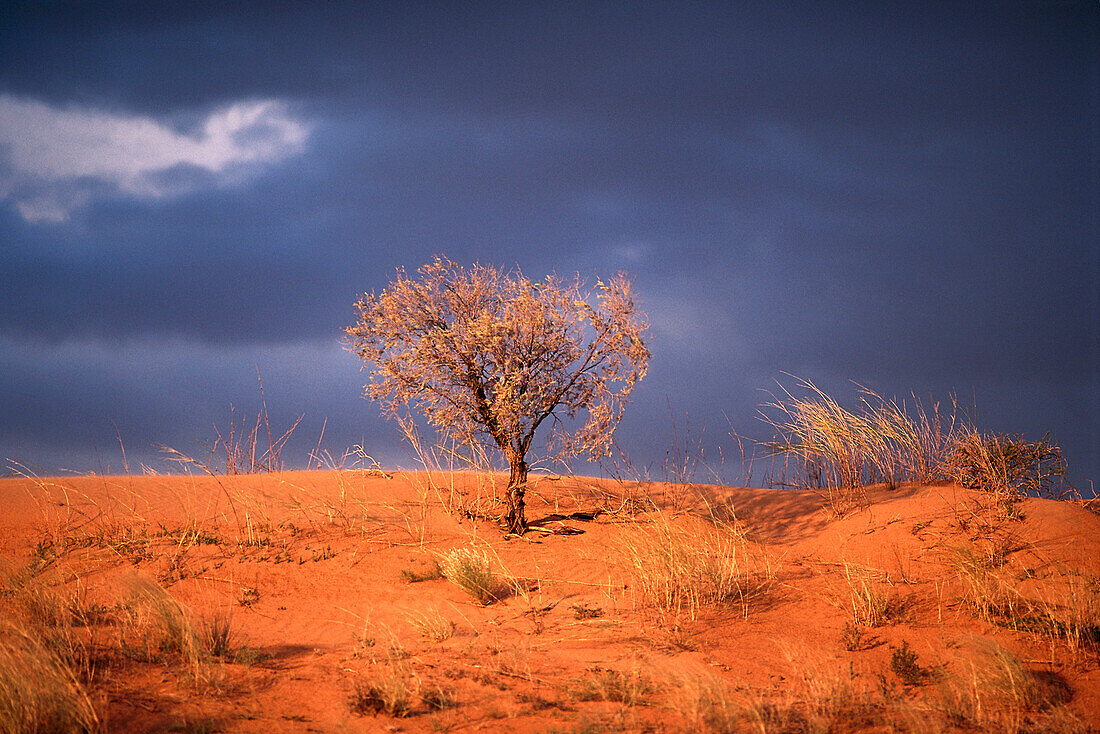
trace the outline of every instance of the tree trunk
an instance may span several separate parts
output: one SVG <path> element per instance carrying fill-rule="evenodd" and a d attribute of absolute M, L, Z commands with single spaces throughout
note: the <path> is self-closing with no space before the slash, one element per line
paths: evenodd
<path fill-rule="evenodd" d="M 525 503 L 524 499 L 527 483 L 528 467 L 523 458 L 515 458 L 510 461 L 510 478 L 506 493 L 508 509 L 504 522 L 504 528 L 508 533 L 522 534 L 527 528 L 525 513 Z"/>

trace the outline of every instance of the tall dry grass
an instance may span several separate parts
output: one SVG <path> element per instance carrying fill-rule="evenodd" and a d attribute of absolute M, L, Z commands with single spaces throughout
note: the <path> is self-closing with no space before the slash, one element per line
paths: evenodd
<path fill-rule="evenodd" d="M 121 607 L 118 631 L 120 648 L 129 656 L 143 661 L 169 661 L 178 664 L 191 684 L 215 688 L 220 684 L 223 674 L 221 662 L 232 654 L 233 648 L 232 616 L 228 606 L 203 615 L 197 615 L 171 596 L 162 586 L 148 579 L 137 577 L 130 581 L 130 597 Z"/>
<path fill-rule="evenodd" d="M 429 524 L 432 504 L 437 503 L 450 515 L 455 517 L 498 522 L 502 516 L 500 493 L 508 478 L 499 473 L 501 468 L 487 449 L 476 442 L 463 443 L 453 439 L 446 443 L 428 444 L 410 416 L 399 417 L 397 421 L 412 457 L 423 470 L 412 477 L 419 501 L 414 514 L 412 526 L 422 543 L 430 531 Z"/>
<path fill-rule="evenodd" d="M 1031 670 L 1019 657 L 1003 646 L 991 640 L 975 636 L 962 640 L 957 651 L 957 672 L 943 679 L 937 687 L 937 707 L 947 720 L 962 728 L 995 732 L 1050 731 L 1075 732 L 1088 730 L 1082 723 L 1061 707 L 1072 695 L 1060 677 Z"/>
<path fill-rule="evenodd" d="M 1024 572 L 1006 565 L 1001 556 L 975 544 L 944 547 L 944 557 L 962 588 L 962 599 L 976 616 L 987 622 L 1012 629 L 1036 634 L 1065 643 L 1071 650 L 1100 642 L 1100 576 L 1081 573 L 1075 570 L 1050 566 L 1037 575 L 1034 571 Z"/>
<path fill-rule="evenodd" d="M 784 483 L 822 493 L 834 511 L 843 512 L 862 500 L 862 488 L 877 483 L 952 481 L 1010 499 L 1031 494 L 1065 498 L 1075 493 L 1065 482 L 1066 466 L 1059 447 L 1048 436 L 1037 442 L 1028 442 L 1021 437 L 981 433 L 961 414 L 954 398 L 949 409 L 941 410 L 939 402 L 927 407 L 913 395 L 911 404 L 885 398 L 861 385 L 857 411 L 848 410 L 808 380 L 796 379 L 797 395 L 780 384 L 782 397 L 764 405 L 759 416 L 775 430 L 776 437 L 765 445 L 774 458 L 783 457 Z"/>
<path fill-rule="evenodd" d="M 912 408 L 861 387 L 858 413 L 848 410 L 808 380 L 798 379 L 796 387 L 806 395 L 799 398 L 781 386 L 784 398 L 765 405 L 759 414 L 777 433 L 777 438 L 767 445 L 773 453 L 803 462 L 798 469 L 809 487 L 817 489 L 828 487 L 853 489 L 879 482 L 932 481 L 941 477 L 943 458 L 947 447 L 953 442 L 960 421 L 954 402 L 949 413 L 941 413 L 938 402 L 927 408 L 914 396 Z M 768 408 L 776 413 L 769 416 Z"/>
<path fill-rule="evenodd" d="M 8 734 L 64 734 L 99 731 L 100 721 L 85 684 L 74 670 L 72 663 L 63 652 L 50 645 L 39 627 L 6 620 L 0 624 L 0 730 Z"/>
<path fill-rule="evenodd" d="M 0 569 L 0 731 L 16 734 L 46 732 L 93 732 L 99 730 L 100 720 L 89 691 L 105 668 L 106 654 L 96 639 L 96 628 L 107 616 L 106 610 L 90 599 L 80 584 L 38 564 L 32 564 L 17 570 Z"/>
<path fill-rule="evenodd" d="M 466 592 L 484 606 L 489 605 L 508 597 L 514 589 L 514 584 L 509 584 L 507 575 L 495 569 L 489 554 L 483 550 L 467 547 L 461 547 L 442 552 L 439 556 L 439 565 L 444 577 Z"/>
<path fill-rule="evenodd" d="M 748 604 L 764 592 L 774 577 L 763 552 L 753 550 L 737 526 L 718 520 L 708 522 L 693 518 L 685 523 L 658 511 L 650 524 L 634 523 L 622 530 L 614 546 L 615 553 L 628 571 L 643 601 L 677 617 L 684 615 L 693 620 L 704 607 L 728 603 L 739 604 L 747 614 Z"/>

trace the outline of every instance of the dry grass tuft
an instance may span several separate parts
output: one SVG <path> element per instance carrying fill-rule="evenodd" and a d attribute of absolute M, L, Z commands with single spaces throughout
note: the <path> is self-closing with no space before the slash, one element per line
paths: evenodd
<path fill-rule="evenodd" d="M 357 682 L 349 701 L 349 706 L 354 713 L 362 714 L 373 713 L 383 713 L 396 717 L 406 717 L 412 710 L 415 693 L 415 688 L 408 665 L 403 660 L 391 659 L 380 666 L 379 670 L 365 679 Z"/>
<path fill-rule="evenodd" d="M 99 720 L 90 697 L 65 657 L 42 640 L 38 630 L 6 621 L 0 628 L 0 730 L 12 734 L 62 734 L 99 731 Z"/>
<path fill-rule="evenodd" d="M 216 687 L 221 681 L 222 671 L 218 660 L 230 657 L 233 649 L 232 616 L 228 608 L 197 618 L 177 601 L 162 586 L 143 578 L 136 578 L 131 583 L 131 593 L 128 602 L 122 606 L 118 632 L 121 650 L 133 659 L 148 661 L 174 661 L 181 666 L 193 684 Z"/>
<path fill-rule="evenodd" d="M 938 403 L 927 409 L 914 396 L 914 408 L 911 415 L 904 404 L 888 400 L 865 388 L 861 388 L 860 413 L 848 411 L 808 380 L 798 380 L 798 387 L 809 395 L 798 399 L 783 387 L 785 398 L 763 406 L 775 412 L 770 416 L 762 410 L 760 416 L 777 431 L 777 438 L 767 445 L 773 455 L 782 455 L 796 461 L 793 471 L 795 486 L 823 492 L 836 512 L 842 512 L 861 499 L 859 488 L 879 482 L 932 481 L 942 476 L 942 458 L 955 432 L 956 414 L 941 415 Z"/>
<path fill-rule="evenodd" d="M 913 396 L 912 408 L 861 387 L 858 412 L 849 411 L 808 380 L 797 380 L 797 388 L 807 395 L 799 398 L 781 386 L 784 398 L 764 405 L 759 415 L 776 431 L 776 438 L 767 445 L 773 456 L 786 456 L 785 472 L 790 471 L 788 482 L 794 486 L 823 493 L 834 513 L 841 514 L 863 501 L 862 488 L 875 483 L 955 481 L 967 487 L 1007 497 L 1038 495 L 1064 499 L 1077 494 L 1065 481 L 1066 465 L 1059 447 L 1047 437 L 1031 443 L 1018 436 L 981 434 L 959 415 L 956 402 L 949 412 L 941 413 L 938 402 L 929 409 Z"/>
<path fill-rule="evenodd" d="M 1017 731 L 1024 727 L 1025 714 L 1051 711 L 1069 699 L 1069 688 L 1055 675 L 1037 673 L 1028 669 L 1016 655 L 994 641 L 978 637 L 971 637 L 964 641 L 960 649 L 960 675 L 949 678 L 939 686 L 939 704 L 943 713 L 954 723 L 991 731 Z M 1064 723 L 1071 723 L 1063 714 L 1054 717 Z"/>
<path fill-rule="evenodd" d="M 722 734 L 731 734 L 742 731 L 743 720 L 747 718 L 748 707 L 743 697 L 734 695 L 725 682 L 713 675 L 685 675 L 674 680 L 674 704 L 697 729 Z"/>
<path fill-rule="evenodd" d="M 107 614 L 99 605 L 89 602 L 81 587 L 74 591 L 57 581 L 44 577 L 40 567 L 33 565 L 16 572 L 0 571 L 0 611 L 4 618 L 0 625 L 0 731 L 13 733 L 82 732 L 98 731 L 100 721 L 87 689 L 100 673 L 102 655 L 94 643 L 92 626 L 102 621 Z"/>
<path fill-rule="evenodd" d="M 882 625 L 895 612 L 897 604 L 893 596 L 891 587 L 876 579 L 886 575 L 874 569 L 861 567 L 845 562 L 843 566 L 846 584 L 849 592 L 844 606 L 849 613 L 854 624 L 875 627 Z"/>
<path fill-rule="evenodd" d="M 439 561 L 443 576 L 465 591 L 482 605 L 486 606 L 506 598 L 510 595 L 512 590 L 502 576 L 494 572 L 492 562 L 488 554 L 484 551 L 472 548 L 458 548 L 441 553 Z"/>
<path fill-rule="evenodd" d="M 764 560 L 751 556 L 748 543 L 736 527 L 726 523 L 699 524 L 695 530 L 674 523 L 668 516 L 658 513 L 651 525 L 633 524 L 622 532 L 616 544 L 617 553 L 628 568 L 643 598 L 665 612 L 678 616 L 685 614 L 692 620 L 704 606 L 733 602 L 741 604 L 743 612 L 747 613 L 748 603 L 766 590 L 773 577 Z"/>
<path fill-rule="evenodd" d="M 644 703 L 645 697 L 657 691 L 657 686 L 638 669 L 634 669 L 627 672 L 612 670 L 599 670 L 581 680 L 572 690 L 573 697 L 580 701 L 603 701 L 620 703 L 626 706 L 635 706 Z"/>
<path fill-rule="evenodd" d="M 455 623 L 437 610 L 433 609 L 424 612 L 416 611 L 410 612 L 406 618 L 420 633 L 424 637 L 434 641 L 441 642 L 453 636 L 456 628 Z"/>
<path fill-rule="evenodd" d="M 787 655 L 791 663 L 792 675 L 782 694 L 740 686 L 732 687 L 713 674 L 681 676 L 674 681 L 673 703 L 693 725 L 691 730 L 730 733 L 746 731 L 761 732 L 808 732 L 859 731 L 886 721 L 877 705 L 856 688 L 852 671 L 839 661 L 821 659 L 805 650 L 798 651 L 788 650 Z"/>
<path fill-rule="evenodd" d="M 1032 571 L 1020 572 L 1006 565 L 1006 557 L 988 545 L 968 544 L 945 547 L 947 559 L 962 587 L 964 600 L 974 613 L 985 621 L 1012 629 L 1040 634 L 1054 640 L 1061 640 L 1072 649 L 1100 642 L 1100 577 L 1052 566 L 1037 578 Z"/>

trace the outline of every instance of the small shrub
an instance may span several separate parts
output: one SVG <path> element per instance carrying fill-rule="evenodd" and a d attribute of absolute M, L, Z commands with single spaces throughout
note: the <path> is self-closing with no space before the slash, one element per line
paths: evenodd
<path fill-rule="evenodd" d="M 972 429 L 966 429 L 957 436 L 946 451 L 945 470 L 948 477 L 966 487 L 1009 497 L 1034 496 L 1049 496 L 1063 499 L 1071 490 L 1064 485 L 1066 464 L 1059 447 L 1052 442 L 1048 436 L 1037 442 L 1028 442 L 1018 435 L 983 435 Z"/>
<path fill-rule="evenodd" d="M 408 583 L 419 583 L 433 580 L 442 579 L 444 575 L 440 562 L 437 560 L 425 570 L 408 569 L 402 570 L 401 574 L 403 579 Z"/>
<path fill-rule="evenodd" d="M 918 664 L 918 656 L 909 646 L 908 642 L 903 640 L 901 648 L 893 648 L 890 664 L 891 670 L 905 685 L 915 687 L 923 685 L 931 677 L 931 672 Z"/>
<path fill-rule="evenodd" d="M 440 711 L 455 706 L 456 702 L 452 693 L 438 686 L 432 686 L 421 691 L 420 697 L 423 704 L 430 711 Z"/>
<path fill-rule="evenodd" d="M 864 632 L 860 625 L 851 621 L 845 623 L 842 633 L 841 639 L 845 649 L 852 652 L 868 650 L 878 644 L 877 638 Z"/>
<path fill-rule="evenodd" d="M 583 603 L 571 605 L 576 620 L 596 619 L 603 616 L 604 612 L 602 608 L 598 607 L 593 607 Z"/>

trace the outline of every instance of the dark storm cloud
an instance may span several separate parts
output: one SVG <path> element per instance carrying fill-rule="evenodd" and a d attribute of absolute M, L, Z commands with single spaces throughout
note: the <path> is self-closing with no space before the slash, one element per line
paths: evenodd
<path fill-rule="evenodd" d="M 953 9 L 862 4 L 675 4 L 479 5 L 469 8 L 431 3 L 188 5 L 169 11 L 144 5 L 24 4 L 10 11 L 0 32 L 0 95 L 62 111 L 99 111 L 120 125 L 149 124 L 167 141 L 207 140 L 207 145 L 167 166 L 151 158 L 132 182 L 95 159 L 92 173 L 58 182 L 13 174 L 11 155 L 0 154 L 0 243 L 6 284 L 0 295 L 0 335 L 9 349 L 35 355 L 57 343 L 71 351 L 160 340 L 156 360 L 178 360 L 180 384 L 247 386 L 253 358 L 224 365 L 188 353 L 271 351 L 261 371 L 309 371 L 314 359 L 287 345 L 336 343 L 357 292 L 382 288 L 397 265 L 413 269 L 439 251 L 458 260 L 518 264 L 530 275 L 577 270 L 589 278 L 622 268 L 633 273 L 653 322 L 653 365 L 623 428 L 641 451 L 660 455 L 672 405 L 717 436 L 724 430 L 723 409 L 742 433 L 760 432 L 752 413 L 782 369 L 845 392 L 851 378 L 887 393 L 960 391 L 975 401 L 998 430 L 1057 431 L 1091 477 L 1097 470 L 1097 155 L 1097 6 L 1081 2 Z M 23 402 L 5 401 L 6 443 L 35 435 L 34 406 L 55 417 L 115 385 L 147 385 L 147 394 L 117 412 L 150 433 L 188 401 L 128 373 L 121 363 L 96 361 L 95 375 L 44 380 L 26 359 L 12 367 Z M 346 427 L 375 410 L 352 391 L 336 400 L 287 389 L 287 400 Z M 280 105 L 267 121 L 221 137 L 204 133 L 214 116 L 266 100 Z M 338 352 L 317 369 L 345 391 L 360 381 L 353 356 Z M 257 162 L 264 141 L 285 142 L 291 125 L 302 125 L 304 140 Z M 95 400 L 69 416 L 79 426 L 111 412 Z M 351 441 L 355 430 L 333 428 L 330 437 Z"/>

